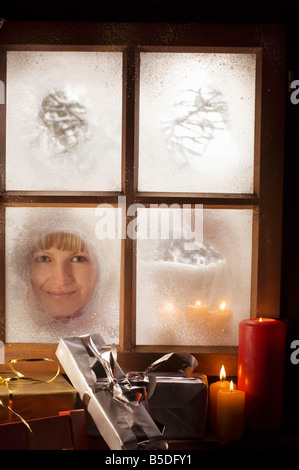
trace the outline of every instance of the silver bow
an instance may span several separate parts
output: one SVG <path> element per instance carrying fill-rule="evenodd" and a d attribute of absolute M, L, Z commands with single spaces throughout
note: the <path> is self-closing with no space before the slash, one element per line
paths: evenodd
<path fill-rule="evenodd" d="M 198 364 L 197 360 L 192 354 L 186 353 L 178 354 L 173 352 L 164 355 L 152 363 L 147 368 L 144 372 L 134 371 L 127 373 L 126 376 L 130 382 L 146 389 L 146 394 L 148 399 L 151 397 L 155 389 L 156 384 L 156 380 L 155 375 L 147 375 L 157 369 L 163 364 L 167 363 L 171 358 L 175 358 L 179 359 L 182 363 L 181 368 L 178 372 L 182 372 L 188 369 L 189 373 L 190 373 L 195 369 Z"/>
<path fill-rule="evenodd" d="M 110 391 L 114 399 L 126 404 L 137 406 L 141 398 L 145 393 L 145 387 L 138 385 L 132 385 L 129 380 L 117 364 L 117 352 L 115 344 L 101 346 L 100 352 L 92 339 L 89 335 L 88 337 L 82 337 L 85 346 L 91 354 L 89 364 L 94 382 L 93 387 L 94 392 L 106 390 Z"/>

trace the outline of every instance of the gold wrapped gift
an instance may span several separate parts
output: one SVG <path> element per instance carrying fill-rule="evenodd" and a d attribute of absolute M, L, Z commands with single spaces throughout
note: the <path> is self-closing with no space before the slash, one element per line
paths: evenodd
<path fill-rule="evenodd" d="M 38 380 L 17 378 L 14 373 L 0 372 L 1 377 L 5 379 L 0 386 L 0 400 L 18 414 L 25 420 L 56 415 L 59 411 L 74 410 L 77 392 L 61 374 L 58 374 L 53 381 L 48 382 L 49 374 L 34 374 Z M 4 406 L 0 406 L 0 424 L 12 421 L 18 421 L 19 419 L 15 414 L 11 412 Z M 14 380 L 5 380 L 13 377 Z"/>

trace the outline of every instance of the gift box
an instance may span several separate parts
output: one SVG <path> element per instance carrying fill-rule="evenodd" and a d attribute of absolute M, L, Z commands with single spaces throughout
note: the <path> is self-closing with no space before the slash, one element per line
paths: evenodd
<path fill-rule="evenodd" d="M 140 374 L 132 372 L 128 374 L 131 383 L 140 384 L 147 381 L 149 385 L 147 409 L 154 420 L 161 430 L 165 439 L 201 439 L 204 435 L 206 424 L 208 405 L 208 383 L 206 375 L 192 372 L 197 365 L 197 360 L 190 354 L 179 354 L 171 353 L 163 356 L 148 367 L 146 371 Z M 175 358 L 176 364 L 181 363 L 179 370 L 172 372 L 167 372 L 160 371 L 160 368 L 169 369 L 171 361 L 173 363 Z"/>
<path fill-rule="evenodd" d="M 76 401 L 77 393 L 70 383 L 60 374 L 51 382 L 47 382 L 49 376 L 41 373 L 36 374 L 36 379 L 23 380 L 22 378 L 18 379 L 14 374 L 5 372 L 1 374 L 2 380 L 0 387 L 0 398 L 2 402 L 10 407 L 14 413 L 10 411 L 4 406 L 0 406 L 0 424 L 6 423 L 10 421 L 18 421 L 19 417 L 15 413 L 19 415 L 25 420 L 57 415 L 61 411 L 65 411 L 73 409 Z M 5 381 L 10 378 L 14 378 L 15 380 Z"/>
<path fill-rule="evenodd" d="M 170 373 L 160 375 L 156 375 L 156 387 L 154 393 L 148 402 L 148 410 L 151 416 L 160 428 L 165 439 L 202 439 L 204 435 L 206 424 L 208 396 L 208 386 L 206 376 L 202 374 L 197 377 L 185 377 L 180 374 Z"/>
<path fill-rule="evenodd" d="M 95 334 L 60 339 L 56 354 L 71 382 L 78 392 L 97 428 L 111 450 L 166 449 L 167 445 L 163 440 L 161 432 L 143 405 L 143 401 L 139 401 L 145 391 L 143 386 L 131 384 L 117 362 L 115 347 L 105 345 L 103 340 L 99 334 Z"/>

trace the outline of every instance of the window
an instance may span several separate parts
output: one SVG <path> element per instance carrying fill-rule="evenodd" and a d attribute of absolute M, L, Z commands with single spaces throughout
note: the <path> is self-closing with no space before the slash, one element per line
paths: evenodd
<path fill-rule="evenodd" d="M 215 48 L 206 53 L 204 48 L 191 52 L 140 52 L 140 99 L 139 122 L 139 163 L 138 188 L 142 191 L 151 191 L 199 193 L 253 193 L 254 135 L 256 83 L 256 63 L 259 57 L 259 51 L 242 49 L 219 49 Z"/>
<path fill-rule="evenodd" d="M 1 147 L 2 191 L 1 202 L 2 260 L 7 259 L 2 268 L 2 338 L 9 343 L 44 343 L 43 349 L 70 330 L 68 321 L 41 334 L 41 326 L 25 325 L 19 298 L 21 286 L 30 295 L 21 266 L 21 254 L 36 235 L 35 227 L 47 226 L 60 235 L 77 221 L 75 234 L 89 233 L 83 252 L 100 254 L 100 270 L 86 271 L 97 286 L 104 287 L 94 305 L 89 303 L 95 323 L 72 318 L 72 333 L 85 333 L 96 327 L 107 340 L 117 342 L 124 356 L 151 353 L 185 348 L 197 354 L 235 353 L 238 342 L 238 322 L 244 318 L 260 315 L 279 316 L 280 276 L 281 184 L 282 180 L 283 35 L 278 27 L 232 27 L 223 36 L 223 26 L 146 24 L 91 25 L 83 38 L 73 25 L 47 25 L 45 31 L 39 23 L 34 26 L 25 23 L 22 31 L 8 27 L 2 40 L 0 78 L 5 85 L 6 106 L 1 105 Z M 30 276 L 32 281 L 35 268 L 44 269 L 49 260 L 44 248 L 28 250 L 34 254 Z M 65 261 L 77 269 L 86 269 L 85 257 L 79 254 Z M 71 292 L 59 292 L 51 286 L 52 299 L 64 297 L 65 304 Z M 56 34 L 46 36 L 47 27 Z"/>
<path fill-rule="evenodd" d="M 122 52 L 34 51 L 7 51 L 7 58 L 6 168 L 6 190 L 21 191 L 117 191 L 121 191 L 121 152 Z"/>

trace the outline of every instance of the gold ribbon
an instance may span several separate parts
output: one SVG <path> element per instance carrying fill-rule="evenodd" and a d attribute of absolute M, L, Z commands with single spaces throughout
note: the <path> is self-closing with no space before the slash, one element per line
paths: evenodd
<path fill-rule="evenodd" d="M 49 383 L 55 380 L 55 378 L 59 375 L 60 371 L 60 369 L 59 365 L 54 359 L 44 358 L 31 358 L 29 359 L 11 359 L 8 363 L 8 365 L 12 371 L 17 377 L 8 378 L 8 380 L 16 380 L 18 379 L 34 381 L 34 382 Z M 53 362 L 57 365 L 57 370 L 54 376 L 47 380 L 28 377 L 24 376 L 25 375 L 15 369 L 13 365 L 14 364 L 25 362 L 40 362 L 42 361 L 49 362 Z"/>
<path fill-rule="evenodd" d="M 1 405 L 5 408 L 11 413 L 13 414 L 22 421 L 24 425 L 26 425 L 30 432 L 32 433 L 32 430 L 30 426 L 26 420 L 20 415 L 17 413 L 8 405 L 0 399 L 0 405 Z"/>
<path fill-rule="evenodd" d="M 9 405 L 8 405 L 0 399 L 0 405 L 7 409 L 11 413 L 21 420 L 26 427 L 27 427 L 31 433 L 32 429 L 26 420 L 12 409 L 13 394 L 11 389 L 9 386 L 9 382 L 18 381 L 29 381 L 39 383 L 49 383 L 55 380 L 55 378 L 59 375 L 60 371 L 60 367 L 58 363 L 54 359 L 44 358 L 32 358 L 28 359 L 12 359 L 7 363 L 13 373 L 17 376 L 15 377 L 7 377 L 5 378 L 0 376 L 0 385 L 5 385 L 7 388 L 9 401 Z M 42 361 L 51 362 L 55 362 L 57 367 L 57 371 L 51 378 L 47 380 L 34 378 L 26 376 L 19 371 L 14 368 L 14 364 L 28 362 L 40 362 Z"/>

